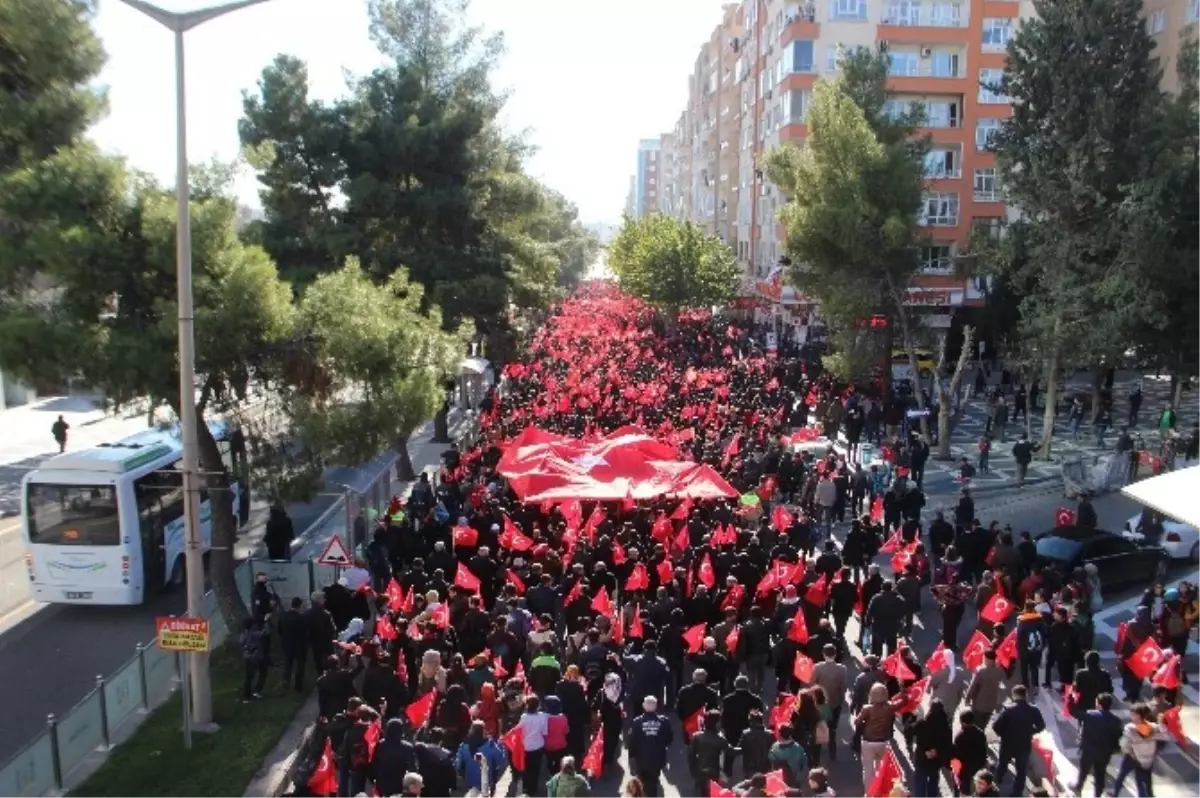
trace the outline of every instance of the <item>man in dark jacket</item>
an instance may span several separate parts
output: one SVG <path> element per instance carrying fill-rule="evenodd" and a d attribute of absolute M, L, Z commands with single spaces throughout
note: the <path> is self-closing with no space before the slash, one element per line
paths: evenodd
<path fill-rule="evenodd" d="M 750 618 L 739 633 L 738 646 L 736 652 L 737 659 L 745 662 L 751 690 L 761 694 L 763 687 L 766 666 L 771 650 L 769 631 L 760 606 L 754 604 L 750 611 Z"/>
<path fill-rule="evenodd" d="M 882 657 L 885 644 L 889 654 L 896 650 L 896 639 L 908 610 L 906 602 L 895 593 L 893 583 L 886 579 L 882 584 L 880 593 L 871 599 L 865 614 L 865 622 L 871 632 L 871 653 Z"/>
<path fill-rule="evenodd" d="M 1016 780 L 1014 790 L 1021 795 L 1025 789 L 1027 772 L 1033 737 L 1047 728 L 1041 711 L 1027 702 L 1028 693 L 1024 685 L 1018 685 L 1012 689 L 1012 702 L 1003 709 L 993 722 L 992 729 L 1000 739 L 996 773 L 996 786 L 1000 787 L 1010 762 L 1014 764 Z"/>
<path fill-rule="evenodd" d="M 656 640 L 646 640 L 640 654 L 631 654 L 624 657 L 624 665 L 628 683 L 627 694 L 632 702 L 649 697 L 654 697 L 656 710 L 660 703 L 665 703 L 669 677 L 669 670 L 664 659 L 658 656 Z"/>
<path fill-rule="evenodd" d="M 1031 693 L 1036 693 L 1041 662 L 1048 639 L 1048 630 L 1045 620 L 1032 600 L 1025 601 L 1023 612 L 1018 617 L 1016 632 L 1021 668 L 1022 681 Z"/>
<path fill-rule="evenodd" d="M 692 737 L 688 745 L 688 757 L 689 769 L 694 781 L 694 795 L 702 796 L 709 794 L 709 782 L 720 778 L 721 762 L 731 746 L 718 730 L 720 722 L 720 713 L 716 711 L 706 713 L 702 721 L 702 731 Z"/>
<path fill-rule="evenodd" d="M 970 529 L 975 516 L 975 505 L 968 489 L 964 487 L 955 509 L 955 525 L 962 530 Z"/>
<path fill-rule="evenodd" d="M 334 640 L 337 635 L 337 627 L 332 616 L 325 606 L 325 596 L 322 591 L 312 593 L 310 609 L 305 613 L 305 618 L 315 669 L 318 676 L 325 672 L 328 659 L 334 652 Z"/>
<path fill-rule="evenodd" d="M 283 660 L 282 679 L 285 686 L 293 681 L 292 676 L 294 671 L 294 687 L 297 692 L 302 692 L 305 661 L 309 640 L 306 616 L 301 611 L 304 602 L 298 597 L 293 597 L 290 608 L 279 616 L 277 626 L 281 640 L 281 647 Z"/>
<path fill-rule="evenodd" d="M 632 772 L 642 782 L 646 795 L 652 798 L 661 795 L 660 773 L 666 765 L 667 753 L 673 740 L 672 726 L 667 718 L 658 714 L 658 699 L 653 695 L 646 695 L 642 702 L 643 713 L 635 718 L 632 722 L 627 744 Z"/>
<path fill-rule="evenodd" d="M 722 731 L 727 741 L 736 741 L 740 739 L 744 730 L 748 727 L 750 714 L 754 711 L 761 713 L 765 710 L 763 700 L 749 689 L 749 679 L 744 675 L 738 675 L 734 681 L 734 690 L 722 699 L 721 711 Z M 735 751 L 731 748 L 726 754 L 724 765 L 724 774 L 732 779 Z"/>
<path fill-rule="evenodd" d="M 453 762 L 452 753 L 442 746 L 441 729 L 431 729 L 429 742 L 419 742 L 415 744 L 419 771 L 424 780 L 423 794 L 434 796 L 448 796 L 456 787 L 457 775 Z"/>
<path fill-rule="evenodd" d="M 1097 697 L 1094 708 L 1087 711 L 1082 718 L 1081 727 L 1080 760 L 1077 780 L 1073 790 L 1076 795 L 1082 795 L 1083 786 L 1088 774 L 1093 777 L 1094 795 L 1098 798 L 1104 793 L 1107 768 L 1112 757 L 1118 752 L 1123 731 L 1123 723 L 1111 710 L 1114 697 L 1108 693 L 1102 693 Z"/>
<path fill-rule="evenodd" d="M 906 611 L 903 617 L 901 632 L 905 635 L 911 635 L 914 617 L 920 612 L 921 595 L 923 585 L 917 574 L 917 567 L 910 563 L 904 568 L 904 575 L 896 582 L 896 592 L 904 600 Z"/>
<path fill-rule="evenodd" d="M 693 673 L 693 682 L 679 690 L 676 702 L 677 713 L 681 721 L 685 723 L 702 709 L 720 709 L 720 697 L 718 693 L 706 684 L 707 674 L 703 669 L 696 669 Z"/>
<path fill-rule="evenodd" d="M 765 727 L 763 712 L 751 711 L 748 719 L 749 725 L 742 733 L 737 744 L 737 752 L 741 755 L 744 775 L 748 778 L 756 774 L 766 773 L 772 770 L 769 757 L 770 751 L 776 740 L 775 735 Z"/>
<path fill-rule="evenodd" d="M 393 718 L 386 723 L 383 739 L 377 746 L 371 766 L 373 777 L 380 795 L 400 795 L 404 774 L 417 771 L 418 766 L 415 746 L 404 737 L 405 720 L 398 718 Z"/>

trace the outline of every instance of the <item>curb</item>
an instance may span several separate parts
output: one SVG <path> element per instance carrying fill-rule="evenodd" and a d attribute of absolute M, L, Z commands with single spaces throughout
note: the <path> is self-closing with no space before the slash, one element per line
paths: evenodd
<path fill-rule="evenodd" d="M 314 733 L 319 712 L 317 692 L 314 688 L 281 736 L 279 741 L 264 760 L 262 766 L 248 785 L 244 794 L 245 798 L 263 798 L 283 795 L 293 780 L 296 770 L 300 763 L 300 752 L 308 750 Z"/>

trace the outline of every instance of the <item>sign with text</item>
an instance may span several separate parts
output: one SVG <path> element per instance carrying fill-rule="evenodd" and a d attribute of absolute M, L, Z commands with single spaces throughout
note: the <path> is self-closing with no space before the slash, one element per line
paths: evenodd
<path fill-rule="evenodd" d="M 208 651 L 210 644 L 210 628 L 208 619 L 168 617 L 159 617 L 155 619 L 157 644 L 160 649 L 173 651 L 194 652 Z"/>

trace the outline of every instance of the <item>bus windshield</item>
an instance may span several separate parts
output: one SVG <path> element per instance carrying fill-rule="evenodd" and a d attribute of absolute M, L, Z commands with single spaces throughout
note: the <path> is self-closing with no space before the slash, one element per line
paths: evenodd
<path fill-rule="evenodd" d="M 26 520 L 30 544 L 70 546 L 115 546 L 120 544 L 120 527 L 115 487 L 111 485 L 69 485 L 38 483 L 28 483 L 26 495 Z"/>

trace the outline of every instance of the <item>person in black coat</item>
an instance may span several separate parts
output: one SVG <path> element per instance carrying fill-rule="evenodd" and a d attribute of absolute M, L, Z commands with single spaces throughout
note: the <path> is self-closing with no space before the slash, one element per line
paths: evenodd
<path fill-rule="evenodd" d="M 282 666 L 282 680 L 285 686 L 293 681 L 294 673 L 294 687 L 297 692 L 303 692 L 305 659 L 309 643 L 309 634 L 306 615 L 300 611 L 304 602 L 298 597 L 293 597 L 290 608 L 279 616 L 276 625 L 280 636 L 283 661 Z"/>
<path fill-rule="evenodd" d="M 559 699 L 568 722 L 567 743 L 567 752 L 581 762 L 587 746 L 591 715 L 584 686 L 572 674 L 572 669 L 568 668 L 567 674 L 556 685 L 555 694 Z"/>
<path fill-rule="evenodd" d="M 1040 710 L 1027 702 L 1028 691 L 1024 685 L 1018 685 L 1012 689 L 1012 702 L 1003 709 L 992 723 L 992 729 L 1000 739 L 996 771 L 998 788 L 1002 782 L 1010 761 L 1014 764 L 1016 781 L 1014 789 L 1019 793 L 1024 792 L 1033 737 L 1046 729 L 1046 724 Z"/>
<path fill-rule="evenodd" d="M 270 508 L 268 520 L 265 525 L 264 542 L 267 548 L 268 558 L 272 560 L 291 560 L 291 545 L 295 537 L 293 524 L 285 509 L 279 505 Z"/>
<path fill-rule="evenodd" d="M 830 600 L 829 604 L 837 637 L 844 642 L 844 635 L 846 626 L 851 615 L 858 596 L 858 585 L 851 581 L 851 567 L 843 567 L 840 571 L 840 579 L 832 584 L 830 591 Z"/>
<path fill-rule="evenodd" d="M 309 641 L 316 672 L 318 676 L 325 672 L 329 657 L 334 653 L 334 641 L 337 636 L 337 627 L 332 616 L 325 606 L 325 594 L 319 591 L 312 594 L 311 606 L 305 614 L 305 624 L 309 637 Z"/>
<path fill-rule="evenodd" d="M 1072 713 L 1077 720 L 1081 720 L 1087 711 L 1094 707 L 1099 696 L 1105 693 L 1112 694 L 1114 690 L 1112 678 L 1109 672 L 1102 668 L 1100 653 L 1090 650 L 1084 657 L 1084 667 L 1077 670 L 1073 681 L 1076 699 L 1071 708 Z"/>
<path fill-rule="evenodd" d="M 720 708 L 721 699 L 719 694 L 706 683 L 707 675 L 702 669 L 696 669 L 693 674 L 693 682 L 680 689 L 676 702 L 676 710 L 681 722 L 686 722 L 700 710 L 704 708 L 715 710 Z"/>
<path fill-rule="evenodd" d="M 1120 718 L 1111 712 L 1114 697 L 1109 693 L 1102 693 L 1097 697 L 1092 709 L 1088 709 L 1081 718 L 1080 764 L 1074 791 L 1075 795 L 1082 795 L 1083 784 L 1089 774 L 1093 777 L 1095 797 L 1099 798 L 1104 792 L 1108 764 L 1119 750 L 1124 725 Z"/>
<path fill-rule="evenodd" d="M 423 793 L 432 796 L 449 796 L 456 787 L 457 775 L 453 761 L 453 753 L 444 748 L 437 728 L 430 732 L 430 742 L 419 742 L 414 745 L 417 757 L 418 771 L 424 779 Z"/>
<path fill-rule="evenodd" d="M 894 585 L 889 579 L 882 582 L 881 592 L 872 598 L 866 608 L 864 621 L 871 633 L 871 652 L 877 656 L 882 656 L 885 644 L 890 655 L 896 648 L 896 639 L 908 611 L 907 604 L 894 590 Z"/>
<path fill-rule="evenodd" d="M 953 738 L 951 755 L 961 763 L 957 781 L 960 795 L 973 795 L 973 775 L 987 766 L 989 748 L 986 733 L 975 724 L 975 715 L 972 710 L 967 709 L 959 713 L 961 728 L 958 734 Z"/>
<path fill-rule="evenodd" d="M 734 681 L 734 690 L 722 699 L 721 707 L 722 711 L 721 716 L 722 730 L 727 740 L 738 741 L 741 737 L 742 733 L 749 725 L 749 718 L 752 711 L 765 712 L 765 706 L 760 696 L 753 693 L 749 688 L 749 679 L 744 675 L 738 675 Z M 724 771 L 726 776 L 732 778 L 735 751 L 731 749 L 725 754 Z"/>
<path fill-rule="evenodd" d="M 936 796 L 940 794 L 938 785 L 942 769 L 949 766 L 953 744 L 952 732 L 949 718 L 941 701 L 933 698 L 924 717 L 913 724 L 913 794 L 919 796 Z"/>
<path fill-rule="evenodd" d="M 405 721 L 399 718 L 393 718 L 386 723 L 383 739 L 377 745 L 371 765 L 372 773 L 379 795 L 399 795 L 402 790 L 402 781 L 405 774 L 416 771 L 418 767 L 416 748 L 404 735 Z"/>

